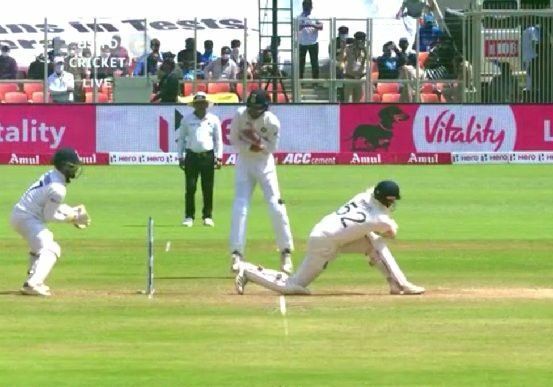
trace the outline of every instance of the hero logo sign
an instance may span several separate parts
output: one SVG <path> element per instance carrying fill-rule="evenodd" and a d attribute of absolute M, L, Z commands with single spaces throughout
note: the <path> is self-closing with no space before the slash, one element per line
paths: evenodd
<path fill-rule="evenodd" d="M 445 153 L 454 152 L 508 152 L 514 149 L 517 133 L 514 115 L 510 107 L 505 105 L 488 106 L 480 105 L 454 105 L 443 107 L 436 105 L 419 107 L 414 121 L 413 134 L 415 146 L 418 152 L 441 152 Z"/>

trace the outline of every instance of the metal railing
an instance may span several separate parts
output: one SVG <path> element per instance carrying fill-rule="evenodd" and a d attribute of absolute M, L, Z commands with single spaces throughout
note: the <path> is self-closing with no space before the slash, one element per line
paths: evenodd
<path fill-rule="evenodd" d="M 440 44 L 434 44 L 433 53 L 426 53 L 427 47 L 421 43 L 421 27 L 416 21 L 411 27 L 401 20 L 377 18 L 331 18 L 319 20 L 324 24 L 318 39 L 320 77 L 316 79 L 309 75 L 309 54 L 306 59 L 305 78 L 299 78 L 300 50 L 298 39 L 294 39 L 291 61 L 263 63 L 262 52 L 271 48 L 259 47 L 256 32 L 250 29 L 246 19 L 240 20 L 239 27 L 222 31 L 200 28 L 201 21 L 196 19 L 182 30 L 145 19 L 132 20 L 133 31 L 124 33 L 121 22 L 114 19 L 93 19 L 90 24 L 85 20 L 72 22 L 72 33 L 52 33 L 59 24 L 44 18 L 43 32 L 37 31 L 44 43 L 33 55 L 40 53 L 46 60 L 38 65 L 42 70 L 42 79 L 0 80 L 0 100 L 9 92 L 26 92 L 35 88 L 44 103 L 52 100 L 48 78 L 54 70 L 54 58 L 63 57 L 66 70 L 75 76 L 75 102 L 148 102 L 157 78 L 157 69 L 162 60 L 156 58 L 148 72 L 148 58 L 155 58 L 149 47 L 153 38 L 161 40 L 161 57 L 169 52 L 177 54 L 184 48 L 186 39 L 193 38 L 192 53 L 199 51 L 200 40 L 215 39 L 214 53 L 218 54 L 222 44 L 230 45 L 230 39 L 239 39 L 245 66 L 238 79 L 205 79 L 203 68 L 196 55 L 192 55 L 192 71 L 180 75 L 179 94 L 186 97 L 199 90 L 236 93 L 239 100 L 244 100 L 250 90 L 260 87 L 270 91 L 275 102 L 456 102 L 510 103 L 515 102 L 553 102 L 553 10 L 486 10 L 479 7 L 463 13 L 451 12 L 445 15 L 441 30 L 446 31 L 454 48 L 445 63 L 433 63 L 444 59 L 435 53 L 445 45 L 442 38 Z M 407 37 L 416 63 L 398 65 L 396 78 L 384 80 L 378 66 L 383 45 L 390 37 Z M 341 25 L 349 27 L 349 38 L 357 32 L 365 33 L 366 38 L 354 56 L 352 42 L 340 41 L 337 31 Z M 365 69 L 354 74 L 347 73 L 349 57 L 343 53 L 349 52 Z M 292 35 L 298 37 L 299 28 L 297 18 L 292 26 Z M 27 100 L 37 101 L 30 93 Z M 104 65 L 109 58 L 118 59 Z M 246 68 L 254 69 L 251 77 Z"/>

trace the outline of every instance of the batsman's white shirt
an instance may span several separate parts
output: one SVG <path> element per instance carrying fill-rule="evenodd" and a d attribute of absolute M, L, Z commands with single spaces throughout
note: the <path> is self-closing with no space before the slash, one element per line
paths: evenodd
<path fill-rule="evenodd" d="M 357 195 L 334 212 L 324 217 L 311 231 L 307 244 L 307 249 L 305 257 L 297 271 L 288 279 L 289 283 L 305 287 L 311 283 L 324 269 L 329 262 L 335 259 L 340 252 L 347 252 L 366 253 L 371 247 L 371 243 L 368 237 L 369 233 L 373 232 L 395 236 L 399 227 L 390 215 L 390 210 L 373 197 L 373 188 L 370 189 Z"/>
<path fill-rule="evenodd" d="M 66 182 L 65 177 L 62 173 L 55 169 L 52 169 L 44 174 L 26 190 L 15 207 L 18 211 L 31 215 L 42 222 L 46 222 L 44 215 L 44 209 L 48 201 L 60 204 L 64 201 L 66 194 Z"/>
<path fill-rule="evenodd" d="M 390 233 L 395 236 L 397 233 L 398 225 L 390 216 L 389 209 L 376 200 L 372 194 L 373 188 L 368 191 L 358 194 L 334 212 L 324 217 L 311 231 L 310 237 L 317 238 L 323 238 L 333 242 L 339 247 L 363 238 L 371 232 L 383 233 Z"/>

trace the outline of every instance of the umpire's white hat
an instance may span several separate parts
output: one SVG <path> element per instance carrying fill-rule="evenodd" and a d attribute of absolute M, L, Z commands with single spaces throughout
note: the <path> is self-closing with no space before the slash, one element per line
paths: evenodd
<path fill-rule="evenodd" d="M 210 107 L 213 105 L 212 101 L 209 100 L 209 95 L 202 91 L 198 91 L 193 97 L 192 101 L 187 105 L 192 106 L 193 106 L 198 102 L 202 102 L 207 101 L 208 103 L 208 107 Z"/>

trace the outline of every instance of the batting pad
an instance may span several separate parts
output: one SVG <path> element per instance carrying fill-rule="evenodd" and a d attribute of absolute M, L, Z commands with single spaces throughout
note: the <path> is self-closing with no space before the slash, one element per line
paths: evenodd
<path fill-rule="evenodd" d="M 285 273 L 270 269 L 266 269 L 260 266 L 257 266 L 247 262 L 242 262 L 241 264 L 247 279 L 257 284 L 280 294 L 311 294 L 308 289 L 298 285 L 289 282 L 289 278 L 286 273 Z"/>
<path fill-rule="evenodd" d="M 371 232 L 369 234 L 369 238 L 374 249 L 370 254 L 371 262 L 383 273 L 386 278 L 391 278 L 402 287 L 408 283 L 407 279 L 397 263 L 394 257 L 384 241 L 383 238 L 378 236 Z"/>
<path fill-rule="evenodd" d="M 58 257 L 55 252 L 47 249 L 42 249 L 40 254 L 34 265 L 33 271 L 29 275 L 26 281 L 29 285 L 34 286 L 38 285 L 43 284 L 54 266 L 56 262 Z"/>

